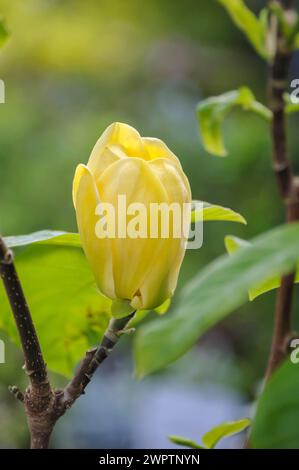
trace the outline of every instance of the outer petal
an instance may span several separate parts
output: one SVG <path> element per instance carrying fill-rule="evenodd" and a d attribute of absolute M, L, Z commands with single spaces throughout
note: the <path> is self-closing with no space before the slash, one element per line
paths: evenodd
<path fill-rule="evenodd" d="M 98 218 L 95 211 L 99 202 L 99 198 L 92 174 L 86 165 L 79 164 L 76 170 L 73 186 L 73 193 L 76 210 L 77 222 L 82 243 L 85 254 L 93 272 L 98 286 L 101 292 L 109 298 L 115 298 L 114 283 L 112 265 L 112 258 L 111 241 L 107 238 L 100 239 L 96 236 L 95 229 Z"/>
<path fill-rule="evenodd" d="M 98 182 L 98 190 L 102 201 L 111 203 L 117 208 L 119 195 L 126 195 L 126 202 L 128 207 L 132 203 L 140 202 L 145 205 L 147 211 L 151 202 L 163 202 L 167 201 L 167 195 L 163 186 L 152 171 L 148 163 L 142 159 L 134 158 L 116 162 L 107 169 L 100 178 Z M 128 237 L 123 239 L 117 238 L 112 240 L 113 254 L 113 271 L 115 283 L 115 292 L 117 297 L 123 299 L 132 299 L 135 295 L 140 296 L 140 286 L 146 274 L 151 268 L 164 244 L 164 240 L 157 238 L 137 238 L 133 239 Z M 155 290 L 160 285 L 160 281 L 163 283 L 159 276 L 156 280 Z M 147 306 L 142 302 L 143 308 Z M 161 300 L 157 305 L 162 304 Z"/>
<path fill-rule="evenodd" d="M 140 287 L 141 297 L 135 298 L 132 304 L 135 308 L 144 308 L 140 302 L 141 298 L 146 308 L 153 308 L 172 296 L 176 286 L 180 269 L 185 254 L 186 240 L 177 238 L 171 237 L 163 240 L 163 245 L 158 257 L 153 262 L 150 270 L 145 277 L 143 282 Z M 191 202 L 191 193 L 188 181 L 182 170 L 178 169 L 176 165 L 169 161 L 164 159 L 158 159 L 150 162 L 150 166 L 162 183 L 166 191 L 169 204 L 175 202 L 181 205 Z M 157 290 L 157 279 L 161 281 Z"/>
<path fill-rule="evenodd" d="M 92 173 L 96 173 L 98 177 L 107 165 L 107 159 L 103 155 L 104 150 L 108 147 L 112 148 L 116 145 L 123 151 L 126 156 L 131 157 L 137 157 L 145 159 L 149 159 L 149 157 L 139 133 L 132 127 L 126 124 L 116 122 L 110 125 L 98 140 L 93 149 L 87 165 Z M 106 159 L 104 164 L 101 159 Z"/>
<path fill-rule="evenodd" d="M 147 137 L 143 137 L 142 140 L 149 155 L 151 160 L 153 160 L 159 158 L 163 158 L 171 160 L 174 163 L 181 168 L 181 165 L 179 160 L 176 156 L 168 147 L 164 142 L 156 138 Z"/>

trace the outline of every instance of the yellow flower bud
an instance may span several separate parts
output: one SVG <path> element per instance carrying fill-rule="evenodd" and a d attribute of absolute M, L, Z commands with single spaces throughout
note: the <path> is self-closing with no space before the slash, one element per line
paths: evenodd
<path fill-rule="evenodd" d="M 104 203 L 109 203 L 115 208 L 116 220 L 120 216 L 119 195 L 125 196 L 127 207 L 131 204 L 141 203 L 148 209 L 146 222 L 149 222 L 148 215 L 151 203 L 176 203 L 181 207 L 186 203 L 191 203 L 191 193 L 189 184 L 178 159 L 161 140 L 153 138 L 142 138 L 136 130 L 128 125 L 120 123 L 114 123 L 107 128 L 97 142 L 86 165 L 81 164 L 77 167 L 73 184 L 73 197 L 79 231 L 84 251 L 94 274 L 98 288 L 105 295 L 116 302 L 127 301 L 133 309 L 149 309 L 156 308 L 173 295 L 186 246 L 185 236 L 149 237 L 149 226 L 145 229 L 147 237 L 113 236 L 99 237 L 95 228 L 99 222 L 98 206 Z M 155 228 L 161 224 L 160 218 Z"/>

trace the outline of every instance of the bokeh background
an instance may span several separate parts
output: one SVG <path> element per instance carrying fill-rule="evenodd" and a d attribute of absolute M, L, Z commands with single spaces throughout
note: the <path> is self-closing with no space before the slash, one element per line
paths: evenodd
<path fill-rule="evenodd" d="M 248 239 L 282 222 L 284 217 L 271 169 L 271 148 L 268 126 L 258 117 L 236 111 L 227 120 L 224 127 L 229 156 L 223 159 L 209 156 L 201 145 L 195 114 L 196 105 L 201 99 L 245 85 L 249 85 L 259 100 L 265 102 L 267 67 L 255 54 L 242 35 L 231 23 L 225 11 L 213 0 L 149 0 L 145 2 L 137 0 L 0 0 L 0 14 L 5 17 L 11 36 L 0 56 L 0 77 L 6 84 L 6 103 L 0 105 L 0 228 L 3 235 L 22 234 L 46 228 L 77 231 L 71 197 L 71 185 L 76 164 L 86 161 L 95 142 L 107 125 L 114 121 L 123 121 L 134 126 L 144 135 L 162 138 L 180 158 L 191 183 L 194 198 L 231 207 L 244 215 L 248 222 L 247 226 L 229 223 L 207 223 L 204 227 L 204 244 L 200 250 L 188 252 L 183 265 L 178 290 L 199 270 L 224 252 L 224 235 L 232 234 Z M 172 447 L 166 435 L 177 434 L 198 440 L 205 431 L 224 420 L 238 419 L 251 413 L 255 396 L 260 387 L 269 349 L 275 296 L 273 292 L 264 295 L 238 310 L 206 335 L 185 357 L 165 370 L 139 382 L 134 379 L 130 339 L 125 339 L 105 364 L 85 395 L 57 425 L 51 444 L 56 447 L 99 448 L 159 448 Z M 28 447 L 28 435 L 22 407 L 6 392 L 9 384 L 24 384 L 21 354 L 0 331 L 0 337 L 6 341 L 6 364 L 0 364 L 0 447 Z M 290 151 L 298 170 L 297 145 L 298 117 L 290 120 Z M 242 438 L 224 440 L 221 447 L 241 447 Z M 299 76 L 299 61 L 295 56 L 290 79 Z M 248 4 L 256 10 L 263 6 L 264 2 L 251 0 Z M 56 375 L 53 380 L 59 385 L 64 379 Z"/>

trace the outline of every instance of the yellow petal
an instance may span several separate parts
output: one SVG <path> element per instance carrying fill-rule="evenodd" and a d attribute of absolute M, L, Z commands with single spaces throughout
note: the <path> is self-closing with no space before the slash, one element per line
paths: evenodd
<path fill-rule="evenodd" d="M 94 181 L 93 177 L 87 166 L 81 164 L 77 167 L 74 179 L 74 186 L 73 191 L 75 202 L 77 220 L 80 236 L 85 254 L 93 272 L 98 286 L 101 292 L 109 298 L 115 298 L 114 282 L 113 275 L 111 241 L 107 238 L 97 238 L 95 228 L 99 218 L 96 214 L 96 208 L 100 201 Z"/>
<path fill-rule="evenodd" d="M 141 304 L 141 300 L 149 308 L 153 308 L 172 296 L 176 287 L 180 268 L 185 254 L 186 240 L 178 238 L 171 237 L 163 240 L 163 245 L 156 260 L 152 265 L 143 282 L 140 287 L 141 296 L 133 300 L 132 305 L 136 308 L 144 308 Z M 149 163 L 149 165 L 162 183 L 167 194 L 167 202 L 170 204 L 174 202 L 179 203 L 183 208 L 183 203 L 191 203 L 191 193 L 189 183 L 184 173 L 171 162 L 164 159 L 157 159 Z M 160 285 L 157 285 L 157 279 L 160 279 Z"/>
<path fill-rule="evenodd" d="M 115 208 L 117 208 L 119 195 L 126 195 L 126 203 L 127 207 L 132 203 L 143 203 L 149 214 L 149 207 L 150 203 L 155 202 L 159 203 L 167 200 L 167 195 L 161 183 L 151 170 L 148 163 L 142 159 L 134 158 L 119 161 L 110 166 L 103 174 L 98 181 L 98 190 L 102 201 L 112 203 Z M 140 285 L 155 260 L 156 255 L 166 241 L 158 238 L 127 238 L 117 238 L 112 240 L 113 260 L 113 272 L 115 283 L 115 292 L 117 297 L 123 299 L 132 299 L 139 290 Z M 160 279 L 155 279 L 159 285 Z"/>
<path fill-rule="evenodd" d="M 122 150 L 127 157 L 137 157 L 145 159 L 149 159 L 149 157 L 139 133 L 132 127 L 126 124 L 116 122 L 110 125 L 104 132 L 95 145 L 93 149 L 87 164 L 91 172 L 91 173 L 99 175 L 103 169 L 107 167 L 107 156 L 103 156 L 104 150 L 109 146 L 111 150 L 115 146 Z M 103 164 L 102 159 L 106 161 Z"/>
<path fill-rule="evenodd" d="M 143 137 L 142 140 L 151 160 L 153 160 L 159 158 L 165 158 L 170 160 L 178 166 L 181 167 L 180 161 L 179 160 L 176 156 L 168 147 L 164 142 L 159 139 L 155 138 L 147 137 Z"/>

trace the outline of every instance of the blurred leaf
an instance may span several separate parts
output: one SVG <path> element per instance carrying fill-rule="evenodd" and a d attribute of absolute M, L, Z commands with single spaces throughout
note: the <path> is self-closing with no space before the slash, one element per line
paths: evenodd
<path fill-rule="evenodd" d="M 277 19 L 281 33 L 286 40 L 289 47 L 296 47 L 296 35 L 298 32 L 299 23 L 297 15 L 289 16 L 291 15 L 287 14 L 282 5 L 282 4 L 277 1 L 269 1 L 269 7 L 270 11 L 274 14 Z"/>
<path fill-rule="evenodd" d="M 203 210 L 198 210 L 193 211 L 191 217 L 191 221 L 194 222 L 200 221 L 202 216 L 204 222 L 207 221 L 225 221 L 238 222 L 246 225 L 247 223 L 244 217 L 238 213 L 229 208 L 224 207 L 219 205 L 211 204 L 203 201 Z"/>
<path fill-rule="evenodd" d="M 248 418 L 244 418 L 238 421 L 226 422 L 221 424 L 214 427 L 209 431 L 203 435 L 202 439 L 203 445 L 201 445 L 190 439 L 179 436 L 168 436 L 170 441 L 181 446 L 187 447 L 195 449 L 213 449 L 216 445 L 222 438 L 231 436 L 240 432 L 244 430 L 249 426 L 251 422 Z"/>
<path fill-rule="evenodd" d="M 298 364 L 293 364 L 289 359 L 272 375 L 258 401 L 256 415 L 253 421 L 250 436 L 250 444 L 252 448 L 267 449 L 299 449 L 299 429 L 298 425 L 299 419 L 299 381 Z"/>
<path fill-rule="evenodd" d="M 3 18 L 0 18 L 0 47 L 2 47 L 8 38 L 9 37 L 9 33 L 5 25 Z"/>
<path fill-rule="evenodd" d="M 180 436 L 179 436 L 172 435 L 168 436 L 168 439 L 175 444 L 185 447 L 191 448 L 194 449 L 204 449 L 204 447 L 198 444 L 194 441 Z"/>
<path fill-rule="evenodd" d="M 268 56 L 266 46 L 266 34 L 267 30 L 266 25 L 264 21 L 264 15 L 262 15 L 258 18 L 246 5 L 243 0 L 217 0 L 226 9 L 235 25 L 243 32 L 258 54 L 265 59 L 268 59 Z"/>
<path fill-rule="evenodd" d="M 250 425 L 250 421 L 247 417 L 237 421 L 227 422 L 220 424 L 213 428 L 202 437 L 202 441 L 206 448 L 213 449 L 216 445 L 222 438 L 231 436 L 240 432 L 246 429 Z"/>
<path fill-rule="evenodd" d="M 209 153 L 222 157 L 227 155 L 227 151 L 224 145 L 222 134 L 221 125 L 227 114 L 235 107 L 240 107 L 244 110 L 251 111 L 256 113 L 267 120 L 271 120 L 272 114 L 270 110 L 260 103 L 256 101 L 254 96 L 250 89 L 246 87 L 242 87 L 237 90 L 230 91 L 216 97 L 210 97 L 200 102 L 197 108 L 197 114 L 200 132 L 204 147 Z"/>
<path fill-rule="evenodd" d="M 254 299 L 262 294 L 272 290 L 279 287 L 281 282 L 281 276 L 275 276 L 265 280 L 257 286 L 248 291 L 250 301 L 254 300 Z M 237 237 L 233 236 L 225 236 L 225 245 L 227 250 L 229 254 L 233 254 L 237 250 L 242 247 L 251 245 L 250 243 Z M 299 270 L 297 270 L 296 279 L 295 277 L 295 282 L 299 283 Z"/>
<path fill-rule="evenodd" d="M 243 247 L 233 256 L 224 255 L 209 265 L 189 282 L 181 292 L 178 304 L 171 314 L 153 321 L 140 328 L 135 338 L 135 349 L 136 373 L 140 377 L 166 366 L 183 355 L 199 338 L 204 333 L 247 300 L 247 291 L 267 277 L 289 273 L 299 261 L 298 241 L 299 237 L 299 224 L 290 224 L 292 225 L 279 227 L 264 234 L 253 240 L 252 245 Z"/>
<path fill-rule="evenodd" d="M 16 256 L 16 267 L 22 282 L 25 294 L 28 301 L 39 336 L 47 364 L 50 369 L 64 375 L 69 376 L 77 362 L 81 359 L 88 348 L 98 343 L 107 325 L 110 315 L 111 301 L 104 297 L 98 292 L 91 272 L 81 249 L 68 247 L 49 246 L 33 244 Z M 1 282 L 0 291 L 0 320 L 1 326 L 14 341 L 18 343 L 18 338 L 15 325 L 3 287 Z"/>

